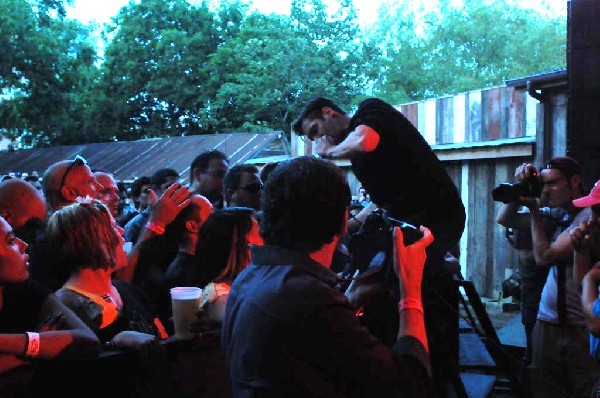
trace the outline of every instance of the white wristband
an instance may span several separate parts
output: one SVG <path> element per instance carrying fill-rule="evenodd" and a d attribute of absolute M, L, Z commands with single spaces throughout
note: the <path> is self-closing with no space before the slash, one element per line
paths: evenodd
<path fill-rule="evenodd" d="M 40 348 L 40 338 L 39 333 L 33 332 L 26 332 L 26 333 L 28 337 L 28 341 L 27 348 L 25 354 L 26 357 L 35 357 L 39 354 Z"/>

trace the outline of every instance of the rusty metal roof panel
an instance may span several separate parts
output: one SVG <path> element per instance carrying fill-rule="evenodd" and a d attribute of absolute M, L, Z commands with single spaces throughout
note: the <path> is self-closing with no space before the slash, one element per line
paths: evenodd
<path fill-rule="evenodd" d="M 181 175 L 183 182 L 187 183 L 191 162 L 201 152 L 214 149 L 224 152 L 230 160 L 230 165 L 246 162 L 256 157 L 289 155 L 289 145 L 281 132 L 271 132 L 267 133 L 240 133 L 190 136 L 147 139 L 135 141 L 85 144 L 13 151 L 0 151 L 0 174 L 4 175 L 13 172 L 37 172 L 40 176 L 48 166 L 60 160 L 72 159 L 78 154 L 86 158 L 92 168 L 105 170 L 114 173 L 116 180 L 130 180 L 143 175 L 150 175 L 160 168 L 168 167 L 177 170 Z"/>

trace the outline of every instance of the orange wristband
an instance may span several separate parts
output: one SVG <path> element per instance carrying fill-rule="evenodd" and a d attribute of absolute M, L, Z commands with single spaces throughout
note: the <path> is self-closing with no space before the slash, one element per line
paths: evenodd
<path fill-rule="evenodd" d="M 413 298 L 406 298 L 401 300 L 398 304 L 398 308 L 399 312 L 401 312 L 408 309 L 413 309 L 417 310 L 422 314 L 424 314 L 423 306 L 421 300 L 420 300 Z"/>
<path fill-rule="evenodd" d="M 160 235 L 164 233 L 165 231 L 165 227 L 161 226 L 150 221 L 148 221 L 144 227 L 158 235 Z"/>

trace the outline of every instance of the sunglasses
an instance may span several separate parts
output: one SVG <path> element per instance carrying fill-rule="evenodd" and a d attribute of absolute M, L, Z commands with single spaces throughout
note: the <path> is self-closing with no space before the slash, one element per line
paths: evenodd
<path fill-rule="evenodd" d="M 254 184 L 250 184 L 244 187 L 241 187 L 239 188 L 245 190 L 250 193 L 255 194 L 261 191 L 263 191 L 262 190 L 264 186 L 262 183 L 252 183 Z"/>
<path fill-rule="evenodd" d="M 75 166 L 78 166 L 87 165 L 88 163 L 86 159 L 79 155 L 77 155 L 70 165 L 67 168 L 61 180 L 60 186 L 59 187 L 59 191 L 64 186 L 65 182 L 67 176 Z"/>

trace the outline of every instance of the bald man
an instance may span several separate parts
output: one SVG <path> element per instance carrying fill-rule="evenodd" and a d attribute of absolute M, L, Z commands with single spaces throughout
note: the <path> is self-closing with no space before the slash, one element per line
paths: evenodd
<path fill-rule="evenodd" d="M 45 200 L 42 194 L 29 183 L 21 179 L 15 178 L 0 182 L 0 214 L 12 227 L 17 237 L 30 244 L 34 242 L 36 230 L 43 224 L 47 214 L 47 208 Z"/>
<path fill-rule="evenodd" d="M 85 159 L 78 155 L 75 159 L 59 161 L 49 166 L 44 173 L 42 179 L 42 188 L 50 214 L 75 202 L 78 197 L 87 197 L 96 198 L 102 186 L 98 183 Z M 53 291 L 61 288 L 68 278 L 70 273 L 68 265 L 62 262 L 60 248 L 49 246 L 45 236 L 45 225 L 38 228 L 35 240 L 29 247 L 30 277 L 44 283 Z"/>
<path fill-rule="evenodd" d="M 119 201 L 120 203 L 119 189 L 116 181 L 111 174 L 101 171 L 95 171 L 94 174 L 96 180 L 102 187 L 98 190 L 98 194 L 97 198 L 103 202 L 107 206 L 111 213 L 114 218 L 117 219 L 119 211 Z"/>
<path fill-rule="evenodd" d="M 96 179 L 85 159 L 78 155 L 74 160 L 66 160 L 57 162 L 48 167 L 42 178 L 42 189 L 51 212 L 55 211 L 70 204 L 74 203 L 77 197 L 87 197 L 96 198 L 102 186 Z"/>

